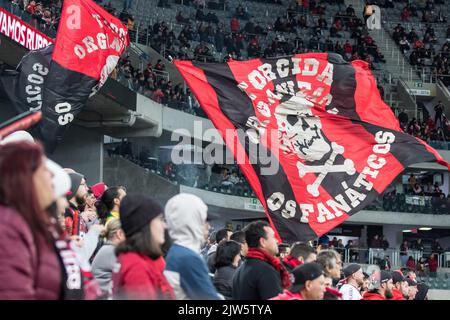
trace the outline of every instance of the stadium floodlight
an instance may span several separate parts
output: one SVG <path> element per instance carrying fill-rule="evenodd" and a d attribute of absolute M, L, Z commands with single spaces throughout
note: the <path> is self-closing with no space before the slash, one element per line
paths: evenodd
<path fill-rule="evenodd" d="M 418 229 L 422 231 L 428 231 L 433 229 L 430 227 L 422 227 Z"/>

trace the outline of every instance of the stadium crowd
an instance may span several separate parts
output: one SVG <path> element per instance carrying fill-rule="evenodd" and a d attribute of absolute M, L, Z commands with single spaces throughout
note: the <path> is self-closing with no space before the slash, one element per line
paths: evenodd
<path fill-rule="evenodd" d="M 40 144 L 25 132 L 18 132 L 0 141 L 0 266 L 0 299 L 168 299 L 314 300 L 426 300 L 428 287 L 416 280 L 416 271 L 423 271 L 410 264 L 400 270 L 390 270 L 386 263 L 381 264 L 381 271 L 365 273 L 361 265 L 354 263 L 343 266 L 343 243 L 305 243 L 279 244 L 275 232 L 267 222 L 257 221 L 250 223 L 242 230 L 221 229 L 212 233 L 208 220 L 208 209 L 201 199 L 193 195 L 179 193 L 162 206 L 157 200 L 143 195 L 128 193 L 125 186 L 108 186 L 101 182 L 88 186 L 86 176 L 69 168 L 64 169 L 47 159 Z M 331 42 L 325 42 L 326 47 L 321 47 L 321 29 L 328 28 L 327 23 L 321 16 L 326 9 L 312 1 L 304 2 L 300 8 L 290 9 L 289 19 L 278 18 L 273 28 L 283 33 L 302 27 L 302 17 L 297 18 L 292 12 L 312 12 L 320 17 L 305 50 L 329 48 L 344 55 L 348 60 L 363 59 L 369 62 L 383 62 L 383 57 L 370 37 L 359 32 L 363 26 L 349 9 L 335 17 L 331 29 L 338 36 L 341 27 L 353 32 L 356 44 L 345 43 L 342 48 Z M 129 60 L 123 59 L 112 76 L 142 94 L 164 104 L 174 103 L 185 111 L 195 112 L 195 103 L 181 87 L 158 77 L 158 71 L 165 70 L 162 61 L 141 71 L 134 68 Z M 37 26 L 55 30 L 61 1 L 15 2 L 32 16 Z M 261 52 L 264 57 L 301 51 L 298 40 L 296 49 L 280 37 Z M 240 58 L 233 46 L 238 47 L 245 39 L 231 19 L 231 42 L 223 45 L 229 55 Z M 199 28 L 198 36 L 206 39 L 194 51 L 199 57 L 208 55 L 206 42 L 217 40 L 207 25 Z M 224 168 L 220 185 L 225 188 L 236 187 L 244 182 L 237 172 L 230 173 Z M 153 29 L 156 41 L 167 43 L 176 36 L 162 23 Z M 248 37 L 249 56 L 261 54 L 256 37 Z M 125 12 L 121 12 L 129 28 L 134 29 L 134 18 Z M 168 163 L 163 174 L 172 178 L 175 174 L 175 169 Z M 431 273 L 433 256 L 426 262 L 419 259 L 418 265 L 428 266 Z M 241 9 L 236 9 L 237 15 L 245 16 Z M 417 123 L 413 122 L 413 135 Z M 212 14 L 208 19 L 215 22 Z M 161 1 L 162 7 L 168 3 Z"/>
<path fill-rule="evenodd" d="M 46 158 L 41 146 L 27 132 L 19 131 L 1 140 L 0 153 L 0 252 L 0 299 L 169 299 L 310 300 L 426 300 L 428 286 L 415 281 L 415 271 L 409 268 L 392 272 L 385 270 L 364 274 L 361 265 L 353 263 L 343 268 L 342 254 L 322 243 L 315 248 L 308 243 L 279 244 L 273 228 L 265 221 L 250 222 L 243 230 L 234 231 L 222 229 L 210 234 L 207 207 L 199 197 L 188 194 L 179 194 L 170 199 L 163 208 L 155 199 L 139 194 L 129 194 L 124 186 L 106 186 L 103 182 L 88 186 L 84 175 L 68 168 L 64 169 Z"/>

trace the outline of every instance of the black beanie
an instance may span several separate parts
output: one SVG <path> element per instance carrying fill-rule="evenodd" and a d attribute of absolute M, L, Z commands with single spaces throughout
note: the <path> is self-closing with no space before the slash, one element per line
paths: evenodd
<path fill-rule="evenodd" d="M 127 237 L 132 235 L 150 223 L 152 219 L 163 213 L 163 208 L 154 200 L 146 196 L 138 194 L 132 194 L 124 197 L 120 205 L 120 217 L 121 227 Z"/>
<path fill-rule="evenodd" d="M 83 178 L 85 178 L 81 174 L 74 172 L 71 173 L 69 173 L 69 175 L 71 182 L 71 187 L 70 192 L 67 197 L 68 199 L 72 199 L 76 194 Z"/>

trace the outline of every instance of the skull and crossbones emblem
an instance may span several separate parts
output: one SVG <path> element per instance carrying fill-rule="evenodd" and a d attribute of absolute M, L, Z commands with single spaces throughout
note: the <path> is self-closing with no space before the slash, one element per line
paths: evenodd
<path fill-rule="evenodd" d="M 320 118 L 312 114 L 313 103 L 301 97 L 293 96 L 293 97 L 277 106 L 275 110 L 275 116 L 277 120 L 280 147 L 284 152 L 296 154 L 301 161 L 297 161 L 297 167 L 300 178 L 304 177 L 306 173 L 319 173 L 315 181 L 307 186 L 308 193 L 315 197 L 319 196 L 319 188 L 328 173 L 337 172 L 344 172 L 352 176 L 356 171 L 353 161 L 346 158 L 343 164 L 335 164 L 337 156 L 344 154 L 344 147 L 334 142 L 329 143 L 324 137 L 321 130 L 322 126 Z M 331 155 L 320 165 L 307 165 L 303 162 L 308 162 L 323 161 L 327 154 Z"/>

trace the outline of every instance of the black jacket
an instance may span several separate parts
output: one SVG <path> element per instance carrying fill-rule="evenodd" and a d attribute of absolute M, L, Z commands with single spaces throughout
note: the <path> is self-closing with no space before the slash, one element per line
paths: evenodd
<path fill-rule="evenodd" d="M 269 264 L 258 259 L 248 258 L 237 270 L 233 278 L 233 299 L 238 300 L 266 300 L 275 297 L 283 291 L 279 272 Z"/>
<path fill-rule="evenodd" d="M 217 268 L 214 276 L 213 283 L 219 293 L 223 295 L 227 300 L 232 299 L 232 297 L 233 277 L 237 269 L 233 266 L 226 266 L 218 269 Z"/>

